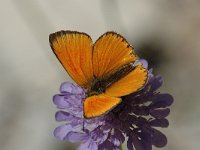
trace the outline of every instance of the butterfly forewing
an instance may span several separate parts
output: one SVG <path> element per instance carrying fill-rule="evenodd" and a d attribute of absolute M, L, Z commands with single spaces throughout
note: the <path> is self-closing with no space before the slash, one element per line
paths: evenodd
<path fill-rule="evenodd" d="M 134 54 L 133 49 L 122 36 L 114 32 L 108 32 L 104 34 L 103 34 L 95 43 L 93 47 L 93 67 L 94 75 L 97 77 L 102 77 L 109 74 L 113 71 L 114 71 L 120 67 L 131 62 L 134 62 L 137 58 L 138 57 Z"/>
<path fill-rule="evenodd" d="M 51 47 L 57 57 L 66 70 L 76 83 L 83 87 L 88 87 L 90 82 L 93 80 L 92 58 L 92 41 L 90 37 L 87 34 L 78 32 L 68 31 L 60 31 L 50 35 L 50 39 L 49 37 Z"/>

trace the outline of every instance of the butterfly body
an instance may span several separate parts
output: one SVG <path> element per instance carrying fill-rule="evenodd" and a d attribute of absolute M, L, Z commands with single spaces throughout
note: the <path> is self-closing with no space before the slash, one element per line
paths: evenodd
<path fill-rule="evenodd" d="M 84 104 L 84 118 L 90 118 L 97 117 L 106 113 L 110 111 L 118 105 L 121 101 L 121 97 L 137 91 L 143 87 L 146 82 L 147 78 L 147 70 L 140 64 L 135 65 L 135 62 L 138 58 L 134 53 L 133 49 L 124 38 L 120 35 L 114 32 L 108 32 L 104 34 L 93 44 L 91 39 L 89 35 L 80 32 L 74 31 L 60 31 L 50 35 L 50 44 L 53 51 L 63 66 L 75 82 L 83 88 L 87 89 L 86 98 Z"/>
<path fill-rule="evenodd" d="M 97 79 L 94 79 L 92 83 L 90 88 L 88 89 L 87 93 L 87 97 L 100 94 L 105 92 L 105 90 L 107 86 L 107 82 L 103 78 L 101 79 L 95 78 Z"/>

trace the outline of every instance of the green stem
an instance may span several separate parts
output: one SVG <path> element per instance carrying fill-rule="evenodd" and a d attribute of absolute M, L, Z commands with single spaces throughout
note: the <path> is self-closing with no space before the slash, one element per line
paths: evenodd
<path fill-rule="evenodd" d="M 120 146 L 120 150 L 123 150 L 122 143 Z"/>

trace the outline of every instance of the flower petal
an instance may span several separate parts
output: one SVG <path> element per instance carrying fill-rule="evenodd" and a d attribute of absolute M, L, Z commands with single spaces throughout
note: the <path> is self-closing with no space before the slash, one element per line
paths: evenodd
<path fill-rule="evenodd" d="M 80 145 L 77 150 L 98 150 L 98 146 L 97 145 L 93 140 L 89 139 L 88 140 Z"/>
<path fill-rule="evenodd" d="M 164 147 L 167 143 L 167 139 L 165 135 L 159 131 L 155 129 L 154 130 L 153 128 L 154 132 L 152 139 L 152 144 L 157 147 Z"/>
<path fill-rule="evenodd" d="M 144 150 L 152 150 L 151 136 L 151 135 L 145 132 L 141 131 L 142 132 L 138 132 L 139 137 L 141 138 L 141 142 L 144 148 Z"/>
<path fill-rule="evenodd" d="M 115 145 L 116 146 L 120 146 L 125 140 L 125 138 L 121 131 L 120 131 L 116 129 L 115 129 L 113 133 L 113 135 L 112 133 L 109 139 L 109 141 Z"/>
<path fill-rule="evenodd" d="M 98 128 L 96 129 L 93 131 L 92 131 L 90 135 L 92 139 L 98 143 L 99 144 L 103 143 L 108 137 L 108 133 L 104 133 L 103 131 Z"/>
<path fill-rule="evenodd" d="M 118 146 L 116 146 L 111 142 L 108 140 L 105 141 L 105 142 L 99 145 L 99 149 L 97 150 L 120 150 Z"/>
<path fill-rule="evenodd" d="M 134 144 L 135 149 L 138 150 L 143 150 L 143 147 L 141 143 L 138 138 L 133 134 L 135 133 L 128 133 L 130 134 L 128 138 L 127 144 L 128 150 L 134 150 L 133 146 Z"/>
<path fill-rule="evenodd" d="M 107 133 L 111 130 L 112 126 L 110 124 L 106 124 L 104 125 L 103 125 L 100 127 L 103 132 L 106 133 Z"/>
<path fill-rule="evenodd" d="M 128 137 L 127 146 L 128 150 L 134 150 L 133 143 L 131 139 L 129 138 Z"/>
<path fill-rule="evenodd" d="M 54 130 L 54 135 L 57 139 L 64 140 L 67 134 L 73 129 L 71 125 L 62 125 L 58 127 Z"/>
<path fill-rule="evenodd" d="M 98 124 L 96 123 L 90 123 L 92 124 L 88 123 L 85 122 L 84 124 L 84 128 L 90 130 L 88 131 L 93 131 L 97 126 L 98 128 Z"/>
<path fill-rule="evenodd" d="M 54 104 L 58 106 L 57 107 L 60 109 L 64 109 L 67 108 L 71 106 L 69 102 L 65 100 L 65 96 L 63 95 L 56 94 L 58 95 L 54 95 L 53 100 Z"/>
<path fill-rule="evenodd" d="M 65 138 L 65 140 L 67 140 L 73 143 L 78 142 L 85 141 L 89 138 L 88 134 L 84 133 L 73 132 L 69 132 Z"/>
<path fill-rule="evenodd" d="M 142 115 L 146 116 L 149 115 L 149 107 L 147 106 L 134 106 L 134 109 L 133 110 L 134 114 L 138 115 Z"/>
<path fill-rule="evenodd" d="M 77 94 L 83 94 L 84 90 L 83 92 L 83 89 L 78 86 L 73 84 L 74 83 L 67 82 L 65 82 L 61 84 L 60 88 L 60 92 L 62 93 Z"/>
<path fill-rule="evenodd" d="M 146 70 L 148 68 L 148 64 L 147 60 L 143 59 L 138 59 L 140 60 L 136 60 L 136 62 L 134 64 L 135 66 L 139 64 L 143 64 L 142 65 Z"/>
<path fill-rule="evenodd" d="M 163 78 L 161 76 L 157 76 L 153 78 L 155 79 L 153 80 L 152 80 L 150 84 L 151 84 L 150 91 L 156 91 L 163 83 Z"/>
<path fill-rule="evenodd" d="M 169 123 L 167 119 L 155 119 L 151 121 L 148 123 L 152 126 L 157 127 L 161 127 L 165 128 L 169 126 Z"/>
<path fill-rule="evenodd" d="M 170 109 L 168 108 L 164 109 L 151 109 L 150 112 L 151 115 L 156 118 L 164 118 L 168 116 L 170 112 Z"/>
<path fill-rule="evenodd" d="M 167 94 L 160 94 L 156 95 L 154 99 L 152 104 L 149 106 L 152 108 L 164 108 L 170 106 L 173 102 L 173 97 L 171 95 Z"/>
<path fill-rule="evenodd" d="M 72 121 L 74 118 L 74 116 L 67 112 L 62 111 L 58 111 L 58 113 L 57 111 L 55 115 L 56 121 Z"/>

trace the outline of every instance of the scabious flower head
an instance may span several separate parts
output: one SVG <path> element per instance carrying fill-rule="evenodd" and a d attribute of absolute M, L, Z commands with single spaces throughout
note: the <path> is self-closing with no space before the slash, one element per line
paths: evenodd
<path fill-rule="evenodd" d="M 169 114 L 170 110 L 168 107 L 173 103 L 173 99 L 171 95 L 167 94 L 161 94 L 158 90 L 161 85 L 162 85 L 163 81 L 161 76 L 154 76 L 150 69 L 148 75 L 148 80 L 145 86 L 140 90 L 136 92 L 126 96 L 122 97 L 122 102 L 115 108 L 110 112 L 102 116 L 90 119 L 85 119 L 83 116 L 83 103 L 86 96 L 86 90 L 74 84 L 67 82 L 61 84 L 60 90 L 60 94 L 56 94 L 53 98 L 53 103 L 60 109 L 55 115 L 56 121 L 65 122 L 65 123 L 55 129 L 54 132 L 55 137 L 61 140 L 66 140 L 75 143 L 80 143 L 80 146 L 76 149 L 81 150 L 120 150 L 120 145 L 124 143 L 126 136 L 127 138 L 127 146 L 128 150 L 151 150 L 152 146 L 159 147 L 164 147 L 167 143 L 167 139 L 165 135 L 157 129 L 157 127 L 166 128 L 169 124 L 166 118 Z M 144 67 L 147 67 L 147 63 L 143 60 L 142 62 Z"/>

